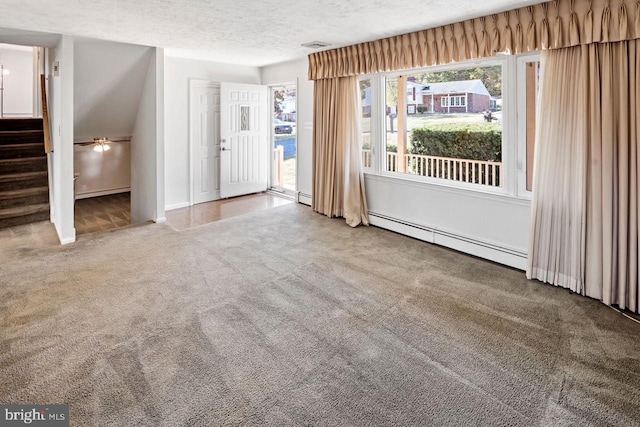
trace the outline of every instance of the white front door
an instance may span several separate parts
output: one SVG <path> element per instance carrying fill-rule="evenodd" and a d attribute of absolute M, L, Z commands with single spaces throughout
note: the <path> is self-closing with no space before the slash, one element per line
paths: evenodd
<path fill-rule="evenodd" d="M 191 137 L 192 163 L 191 167 L 192 173 L 192 203 L 196 204 L 220 199 L 220 187 L 219 183 L 220 169 L 220 89 L 219 85 L 204 82 L 194 81 L 191 86 Z"/>
<path fill-rule="evenodd" d="M 221 83 L 221 137 L 220 196 L 224 198 L 259 192 L 266 191 L 268 183 L 269 133 L 270 128 L 268 118 L 268 91 L 266 86 L 230 83 Z"/>

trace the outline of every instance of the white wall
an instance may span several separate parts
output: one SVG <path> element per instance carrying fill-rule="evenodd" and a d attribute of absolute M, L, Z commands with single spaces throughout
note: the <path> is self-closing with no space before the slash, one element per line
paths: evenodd
<path fill-rule="evenodd" d="M 300 193 L 300 202 L 310 205 L 312 190 L 312 159 L 313 153 L 312 149 L 313 133 L 313 94 L 314 86 L 312 81 L 308 80 L 308 60 L 304 58 L 299 60 L 265 67 L 261 70 L 261 76 L 262 84 L 269 85 L 292 82 L 297 82 L 297 189 Z"/>
<path fill-rule="evenodd" d="M 32 117 L 33 113 L 33 87 L 34 83 L 33 68 L 33 49 L 26 47 L 13 47 L 4 45 L 0 47 L 0 62 L 5 69 L 9 70 L 9 74 L 4 76 L 4 117 Z"/>
<path fill-rule="evenodd" d="M 164 80 L 163 76 L 164 60 L 164 54 L 163 49 L 157 48 L 153 50 L 146 77 L 138 110 L 136 115 L 131 144 L 131 216 L 134 223 L 150 220 L 161 222 L 165 220 L 164 207 L 164 178 L 163 174 L 164 160 Z"/>
<path fill-rule="evenodd" d="M 260 84 L 260 72 L 259 68 L 171 57 L 165 57 L 165 78 L 164 82 L 165 96 L 165 157 L 166 161 L 164 167 L 165 189 L 165 201 L 167 210 L 189 205 L 190 191 L 189 137 L 189 79 L 201 79 L 216 82 L 228 82 Z"/>
<path fill-rule="evenodd" d="M 90 142 L 96 137 L 106 137 L 112 139 L 124 139 L 132 136 L 153 51 L 150 47 L 82 38 L 74 41 L 74 133 L 76 142 Z M 120 143 L 114 143 L 108 152 L 100 153 L 91 152 L 91 147 L 76 146 L 75 151 L 77 155 L 74 160 L 74 171 L 79 174 L 76 193 L 80 198 L 128 191 L 131 185 L 131 160 L 129 147 Z"/>
<path fill-rule="evenodd" d="M 74 145 L 74 171 L 78 172 L 79 176 L 76 182 L 76 199 L 100 196 L 130 191 L 131 181 L 131 158 L 130 141 L 112 142 L 108 151 L 102 152 L 94 152 L 94 146 Z"/>
<path fill-rule="evenodd" d="M 374 225 L 520 269 L 525 269 L 528 244 L 530 201 L 510 197 L 454 188 L 438 185 L 413 182 L 392 178 L 366 174 L 365 178 L 367 198 L 371 223 Z"/>
<path fill-rule="evenodd" d="M 139 106 L 152 52 L 150 47 L 88 39 L 75 39 L 74 84 L 74 128 L 76 141 L 91 141 L 94 137 L 103 136 L 113 138 L 131 135 Z"/>
<path fill-rule="evenodd" d="M 52 218 L 59 238 L 62 244 L 75 242 L 74 211 L 74 189 L 73 174 L 74 148 L 74 43 L 73 38 L 68 36 L 61 36 L 59 43 L 49 51 L 49 64 L 48 69 L 53 73 L 53 62 L 59 62 L 59 75 L 48 75 L 50 122 L 53 150 L 49 155 L 50 173 L 50 182 Z"/>

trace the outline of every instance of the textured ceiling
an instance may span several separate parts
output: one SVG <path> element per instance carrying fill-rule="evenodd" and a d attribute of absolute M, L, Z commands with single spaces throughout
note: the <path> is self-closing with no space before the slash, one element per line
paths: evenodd
<path fill-rule="evenodd" d="M 171 55 L 208 59 L 222 62 L 258 66 L 262 66 L 305 56 L 313 50 L 301 47 L 302 43 L 319 40 L 331 43 L 333 48 L 436 26 L 542 2 L 538 0 L 511 1 L 507 0 L 448 0 L 295 0 L 291 1 L 273 0 L 252 1 L 244 0 L 46 0 L 2 0 L 0 27 L 80 36 L 166 48 Z"/>

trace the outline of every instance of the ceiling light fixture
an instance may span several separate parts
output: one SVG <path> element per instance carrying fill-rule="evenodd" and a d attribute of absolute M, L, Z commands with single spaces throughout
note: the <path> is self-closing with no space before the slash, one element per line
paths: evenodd
<path fill-rule="evenodd" d="M 98 138 L 94 138 L 94 145 L 93 149 L 95 152 L 99 152 L 101 153 L 110 150 L 111 148 L 109 144 L 111 142 L 104 137 L 96 137 Z"/>

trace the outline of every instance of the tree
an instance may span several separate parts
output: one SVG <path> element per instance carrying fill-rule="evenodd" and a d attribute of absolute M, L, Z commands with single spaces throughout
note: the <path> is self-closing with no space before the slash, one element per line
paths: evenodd
<path fill-rule="evenodd" d="M 370 79 L 366 79 L 364 80 L 360 80 L 359 83 L 361 98 L 361 99 L 365 99 L 365 91 L 371 87 L 371 81 Z"/>
<path fill-rule="evenodd" d="M 284 100 L 284 90 L 274 90 L 273 95 L 274 93 L 274 115 L 276 116 L 280 115 L 283 111 L 282 104 Z"/>
<path fill-rule="evenodd" d="M 397 108 L 398 104 L 398 82 L 397 78 L 387 78 L 386 83 L 386 106 L 388 107 Z"/>

